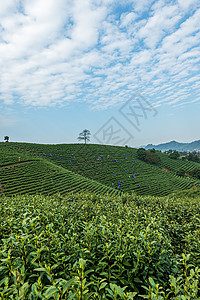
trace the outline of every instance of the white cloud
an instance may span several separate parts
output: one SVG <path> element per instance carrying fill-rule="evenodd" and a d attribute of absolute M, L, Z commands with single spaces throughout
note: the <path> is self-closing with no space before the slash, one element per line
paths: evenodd
<path fill-rule="evenodd" d="M 181 8 L 186 11 L 192 8 L 194 8 L 198 6 L 199 2 L 198 0 L 178 0 L 178 3 Z"/>
<path fill-rule="evenodd" d="M 134 93 L 136 89 L 148 94 L 160 103 L 169 102 L 173 104 L 188 97 L 192 89 L 196 91 L 198 96 L 199 83 L 200 31 L 200 10 L 196 1 L 146 1 L 127 0 L 120 4 L 116 1 L 106 0 L 99 1 L 87 0 L 56 0 L 27 0 L 17 1 L 2 1 L 0 16 L 0 99 L 7 105 L 18 102 L 28 106 L 55 106 L 71 101 L 85 101 L 97 107 L 108 107 L 116 104 L 127 95 Z M 176 99 L 172 97 L 176 94 Z"/>
<path fill-rule="evenodd" d="M 132 1 L 129 1 L 133 3 L 133 7 L 135 11 L 140 13 L 148 10 L 151 6 L 154 1 L 155 0 L 139 0 L 141 1 L 135 0 L 130 0 Z"/>
<path fill-rule="evenodd" d="M 145 49 L 145 50 L 135 53 L 132 58 L 131 63 L 134 65 L 141 65 L 145 64 L 151 60 L 153 55 L 153 54 L 149 49 Z"/>
<path fill-rule="evenodd" d="M 158 44 L 165 34 L 169 33 L 174 27 L 180 19 L 180 17 L 178 14 L 178 10 L 177 6 L 173 5 L 174 6 L 165 6 L 156 10 L 153 16 L 149 18 L 146 24 L 139 31 L 137 35 L 140 39 L 144 39 L 147 46 L 151 48 L 156 46 Z"/>
<path fill-rule="evenodd" d="M 120 18 L 120 23 L 121 21 L 120 27 L 128 27 L 133 24 L 133 22 L 137 19 L 138 15 L 136 13 L 132 12 L 127 12 L 129 13 L 122 13 L 121 17 Z"/>

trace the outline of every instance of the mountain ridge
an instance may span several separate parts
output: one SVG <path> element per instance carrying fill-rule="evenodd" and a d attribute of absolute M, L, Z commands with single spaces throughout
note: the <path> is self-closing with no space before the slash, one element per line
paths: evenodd
<path fill-rule="evenodd" d="M 146 150 L 154 148 L 156 150 L 162 151 L 166 151 L 172 149 L 170 150 L 183 151 L 191 152 L 194 151 L 200 151 L 200 140 L 195 141 L 188 143 L 184 143 L 178 142 L 174 140 L 169 142 L 159 144 L 157 145 L 149 144 L 144 147 Z"/>

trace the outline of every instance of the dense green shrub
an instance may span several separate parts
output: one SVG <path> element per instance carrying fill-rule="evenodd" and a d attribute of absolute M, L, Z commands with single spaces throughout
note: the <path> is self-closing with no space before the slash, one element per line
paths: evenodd
<path fill-rule="evenodd" d="M 178 159 L 176 158 L 180 157 L 180 153 L 179 152 L 175 150 L 174 152 L 173 150 L 173 152 L 169 154 L 169 158 L 174 159 Z"/>
<path fill-rule="evenodd" d="M 179 169 L 176 173 L 177 176 L 185 176 L 185 170 L 183 169 Z"/>
<path fill-rule="evenodd" d="M 189 152 L 188 156 L 185 157 L 189 160 L 187 161 L 200 162 L 200 160 L 198 156 L 198 155 L 190 153 Z"/>
<path fill-rule="evenodd" d="M 200 271 L 200 220 L 199 216 L 200 204 L 198 193 L 196 198 L 188 197 L 178 198 L 174 195 L 162 198 L 133 196 L 125 194 L 121 196 L 106 196 L 91 194 L 69 194 L 64 197 L 58 195 L 50 197 L 38 196 L 21 196 L 9 198 L 0 198 L 0 299 L 7 299 L 134 299 L 197 299 L 200 295 L 199 285 Z"/>
<path fill-rule="evenodd" d="M 195 169 L 191 171 L 191 175 L 196 178 L 199 179 L 200 179 L 200 168 L 195 168 Z"/>
<path fill-rule="evenodd" d="M 151 151 L 147 151 L 146 154 L 146 156 L 145 161 L 150 164 L 158 164 L 160 162 L 160 158 L 156 153 Z"/>
<path fill-rule="evenodd" d="M 139 159 L 143 161 L 147 160 L 146 159 L 146 150 L 143 148 L 139 148 L 137 151 L 137 155 L 138 159 Z"/>

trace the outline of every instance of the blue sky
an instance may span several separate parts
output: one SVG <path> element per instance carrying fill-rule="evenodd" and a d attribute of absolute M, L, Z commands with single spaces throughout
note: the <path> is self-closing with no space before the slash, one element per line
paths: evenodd
<path fill-rule="evenodd" d="M 122 1 L 106 0 L 20 0 L 0 1 L 0 140 L 7 134 L 11 141 L 17 141 L 43 143 L 76 143 L 78 135 L 85 128 L 91 130 L 91 143 L 112 144 L 138 146 L 150 143 L 156 144 L 174 140 L 182 142 L 189 142 L 200 139 L 199 131 L 200 85 L 200 2 L 196 0 L 159 1 L 147 0 L 126 0 Z"/>

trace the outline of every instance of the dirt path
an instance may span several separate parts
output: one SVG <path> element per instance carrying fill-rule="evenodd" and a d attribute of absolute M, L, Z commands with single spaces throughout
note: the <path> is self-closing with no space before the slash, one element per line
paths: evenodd
<path fill-rule="evenodd" d="M 18 165 L 23 164 L 29 163 L 34 161 L 36 160 L 28 160 L 30 161 L 18 162 L 16 163 L 3 166 L 0 167 L 0 171 L 1 169 L 10 168 L 16 166 L 20 166 Z"/>
<path fill-rule="evenodd" d="M 193 177 L 190 175 L 192 174 L 187 173 L 184 174 L 189 178 Z"/>
<path fill-rule="evenodd" d="M 170 173 L 170 170 L 165 167 L 162 167 L 162 170 L 169 171 Z"/>

